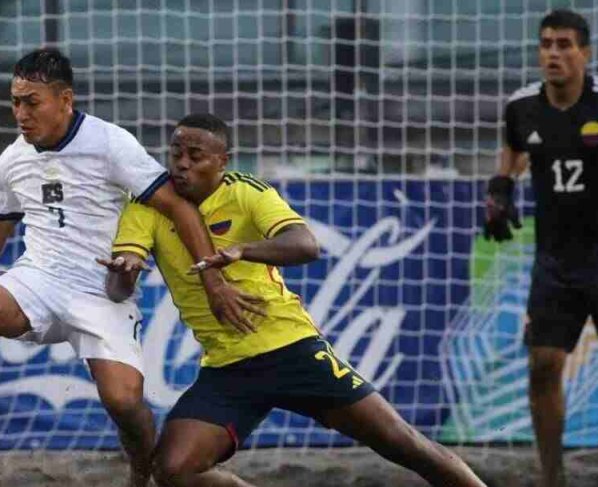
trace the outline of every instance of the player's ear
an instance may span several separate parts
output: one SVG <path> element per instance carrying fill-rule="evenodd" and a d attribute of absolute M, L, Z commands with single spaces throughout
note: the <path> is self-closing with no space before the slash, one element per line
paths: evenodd
<path fill-rule="evenodd" d="M 59 92 L 59 96 L 63 102 L 66 107 L 72 108 L 73 106 L 73 102 L 74 96 L 73 89 L 69 87 L 65 87 Z"/>
<path fill-rule="evenodd" d="M 219 168 L 220 170 L 224 170 L 225 169 L 227 165 L 229 160 L 229 156 L 228 152 L 226 152 L 224 153 L 219 155 Z"/>
<path fill-rule="evenodd" d="M 591 49 L 590 45 L 589 45 L 582 47 L 582 49 L 581 50 L 584 56 L 586 63 L 588 63 L 591 59 Z"/>

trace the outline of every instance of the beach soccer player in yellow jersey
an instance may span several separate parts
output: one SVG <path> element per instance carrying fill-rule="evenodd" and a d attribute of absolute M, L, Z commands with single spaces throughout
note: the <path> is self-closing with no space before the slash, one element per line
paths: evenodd
<path fill-rule="evenodd" d="M 321 336 L 298 297 L 286 288 L 277 266 L 301 264 L 316 259 L 319 252 L 316 241 L 303 220 L 270 185 L 247 174 L 225 171 L 228 158 L 228 129 L 224 122 L 210 114 L 192 114 L 178 122 L 170 143 L 170 169 L 176 192 L 199 206 L 218 252 L 205 260 L 211 266 L 222 267 L 227 279 L 245 293 L 260 296 L 264 302 L 253 301 L 255 314 L 242 334 L 237 328 L 220 324 L 211 314 L 206 297 L 189 272 L 194 262 L 179 239 L 171 222 L 152 208 L 132 203 L 123 212 L 111 260 L 101 262 L 111 270 L 107 282 L 108 295 L 116 301 L 125 299 L 133 293 L 138 273 L 145 266 L 144 260 L 152 253 L 184 322 L 202 345 L 204 352 L 198 379 L 181 397 L 168 416 L 154 455 L 154 478 L 160 486 L 223 486 L 252 487 L 249 483 L 226 471 L 214 468 L 216 464 L 228 458 L 273 407 L 277 407 L 315 418 L 319 422 L 367 445 L 387 459 L 413 470 L 437 487 L 481 487 L 485 485 L 456 454 L 429 440 L 405 422 L 387 401 L 348 364 L 337 357 L 331 347 Z"/>

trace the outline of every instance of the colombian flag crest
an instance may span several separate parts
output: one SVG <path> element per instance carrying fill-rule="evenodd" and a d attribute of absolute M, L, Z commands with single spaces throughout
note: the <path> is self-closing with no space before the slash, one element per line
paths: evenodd
<path fill-rule="evenodd" d="M 212 233 L 216 235 L 222 235 L 228 232 L 231 226 L 232 222 L 232 220 L 228 219 L 230 220 L 226 220 L 222 221 L 209 225 L 209 228 Z"/>
<path fill-rule="evenodd" d="M 581 129 L 581 134 L 584 145 L 592 147 L 598 146 L 598 121 L 589 121 L 584 124 Z"/>

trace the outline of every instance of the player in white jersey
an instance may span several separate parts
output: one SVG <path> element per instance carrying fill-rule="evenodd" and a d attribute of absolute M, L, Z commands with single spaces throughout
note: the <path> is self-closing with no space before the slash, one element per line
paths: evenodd
<path fill-rule="evenodd" d="M 148 482 L 155 429 L 150 409 L 143 403 L 143 380 L 139 332 L 140 314 L 132 300 L 117 304 L 107 299 L 103 288 L 107 270 L 95 262 L 96 257 L 109 258 L 121 210 L 131 193 L 140 201 L 155 207 L 173 220 L 188 249 L 196 261 L 213 253 L 213 248 L 196 208 L 175 194 L 166 170 L 146 152 L 131 134 L 115 125 L 73 109 L 72 70 L 69 60 L 55 49 L 40 49 L 23 57 L 15 66 L 11 89 L 13 113 L 22 134 L 0 156 L 0 250 L 12 233 L 16 222 L 22 219 L 26 229 L 24 238 L 26 250 L 9 271 L 0 276 L 0 336 L 44 343 L 70 342 L 79 357 L 87 360 L 101 400 L 119 428 L 121 440 L 131 460 L 131 485 L 144 486 Z M 209 270 L 202 275 L 203 284 L 211 296 L 211 306 L 216 315 L 246 332 L 252 325 L 243 315 L 244 310 L 260 313 L 256 305 L 260 301 L 227 286 L 220 273 Z"/>

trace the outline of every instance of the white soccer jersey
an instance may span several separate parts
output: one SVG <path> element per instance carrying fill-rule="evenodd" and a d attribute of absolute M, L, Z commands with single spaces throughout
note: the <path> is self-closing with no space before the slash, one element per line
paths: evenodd
<path fill-rule="evenodd" d="M 39 150 L 20 136 L 0 156 L 0 219 L 17 219 L 22 215 L 25 226 L 25 253 L 16 261 L 15 266 L 27 265 L 39 268 L 75 289 L 105 296 L 104 283 L 107 270 L 95 262 L 95 257 L 108 258 L 122 209 L 131 192 L 140 201 L 146 201 L 168 178 L 168 173 L 156 160 L 151 157 L 132 135 L 122 128 L 92 116 L 76 112 L 74 121 L 64 139 L 51 150 Z"/>

